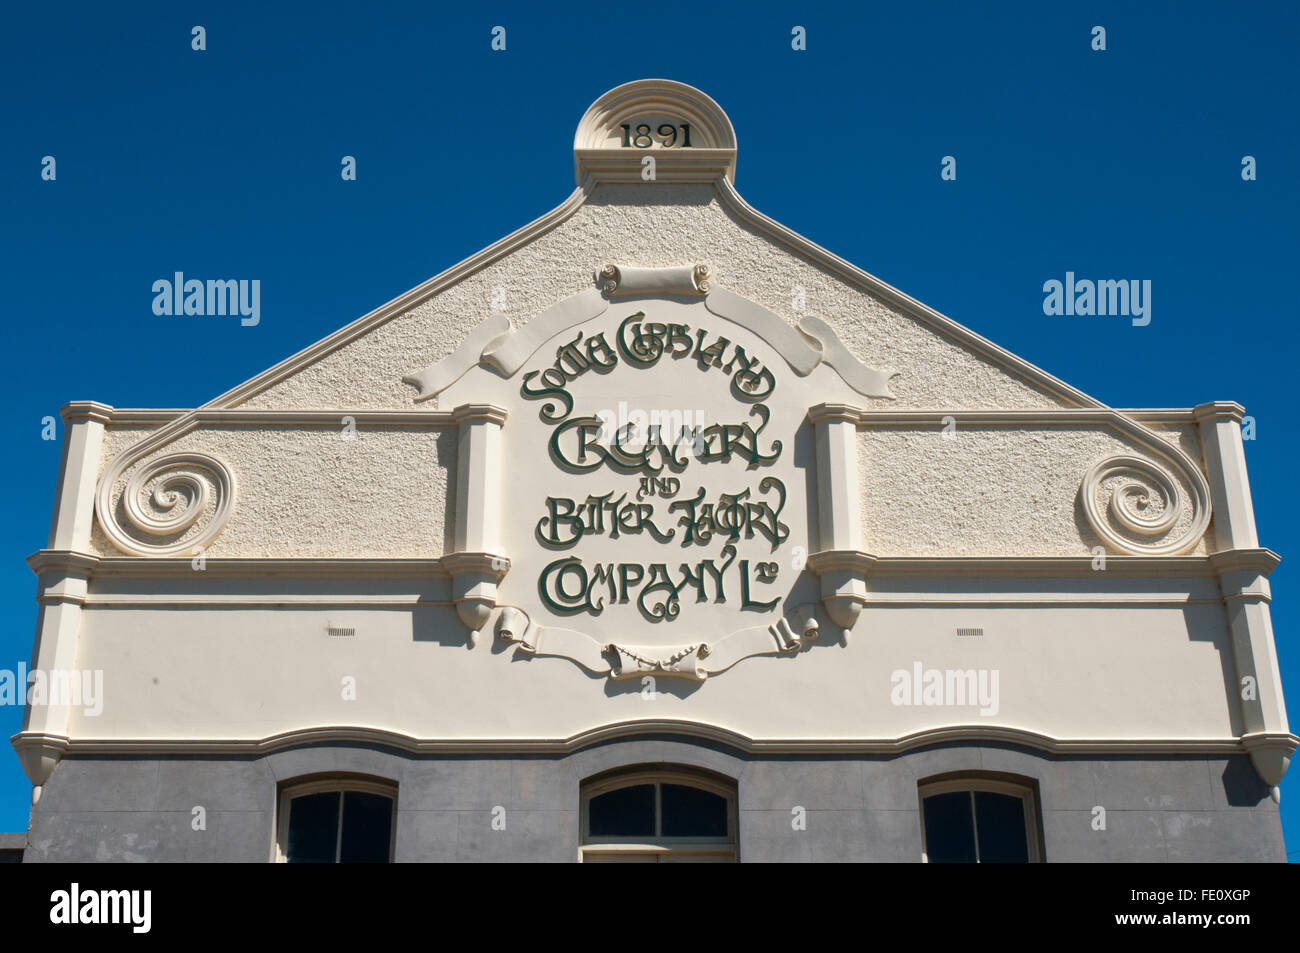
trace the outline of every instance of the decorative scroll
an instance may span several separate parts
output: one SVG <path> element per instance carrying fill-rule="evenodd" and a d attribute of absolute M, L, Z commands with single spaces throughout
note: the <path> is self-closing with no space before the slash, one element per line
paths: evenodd
<path fill-rule="evenodd" d="M 604 266 L 597 276 L 605 294 L 611 297 L 638 295 L 669 294 L 696 296 L 707 295 L 710 290 L 710 267 L 703 263 L 677 267 L 663 267 L 653 268 L 620 266 L 612 263 Z"/>
<path fill-rule="evenodd" d="M 800 648 L 803 641 L 813 641 L 818 637 L 819 625 L 815 617 L 813 607 L 809 605 L 795 607 L 794 614 L 795 626 L 791 626 L 789 618 L 783 617 L 769 627 L 769 631 L 778 642 L 782 649 L 793 650 Z"/>
<path fill-rule="evenodd" d="M 518 643 L 521 648 L 529 652 L 535 652 L 537 648 L 537 628 L 524 611 L 512 606 L 502 608 L 497 627 L 498 636 L 504 641 Z"/>
<path fill-rule="evenodd" d="M 229 518 L 235 494 L 235 478 L 225 464 L 213 457 L 198 453 L 175 453 L 153 459 L 139 466 L 127 480 L 114 507 L 113 492 L 121 476 L 136 464 L 138 458 L 128 452 L 114 461 L 101 479 L 96 496 L 96 515 L 101 528 L 114 546 L 128 554 L 146 556 L 164 556 L 197 551 L 217 535 Z M 189 532 L 201 520 L 204 524 L 200 532 Z"/>
<path fill-rule="evenodd" d="M 616 680 L 648 675 L 680 676 L 700 681 L 705 680 L 706 674 L 700 666 L 702 659 L 709 655 L 708 643 L 698 643 L 682 646 L 671 646 L 621 645 L 611 642 L 606 648 L 617 656 L 617 665 L 611 672 L 611 677 Z"/>
<path fill-rule="evenodd" d="M 1155 556 L 1180 554 L 1194 548 L 1208 527 L 1210 516 L 1209 491 L 1204 479 L 1194 467 L 1185 467 L 1192 492 L 1190 521 L 1184 518 L 1185 498 L 1179 482 L 1173 475 L 1152 461 L 1129 455 L 1120 455 L 1103 459 L 1083 477 L 1080 490 L 1084 512 L 1091 529 L 1110 547 L 1124 553 Z"/>
<path fill-rule="evenodd" d="M 807 376 L 823 360 L 819 343 L 794 328 L 784 320 L 766 308 L 725 289 L 719 288 L 705 302 L 705 307 L 711 312 L 753 332 L 772 346 L 799 376 Z"/>
<path fill-rule="evenodd" d="M 891 370 L 877 370 L 866 366 L 845 347 L 832 327 L 820 319 L 810 315 L 804 317 L 799 323 L 798 329 L 805 337 L 819 345 L 821 362 L 831 366 L 848 385 L 863 396 L 894 398 L 889 388 L 889 381 L 895 372 Z"/>
<path fill-rule="evenodd" d="M 727 670 L 745 658 L 761 655 L 792 655 L 816 641 L 820 632 L 814 604 L 805 604 L 790 608 L 790 614 L 767 626 L 756 626 L 735 631 L 714 642 L 669 646 L 632 645 L 601 642 L 584 633 L 571 629 L 537 625 L 523 610 L 513 606 L 502 607 L 496 623 L 497 636 L 504 642 L 515 643 L 520 651 L 533 656 L 566 658 L 590 672 L 619 680 L 645 676 L 678 677 L 699 681 Z"/>
<path fill-rule="evenodd" d="M 481 355 L 496 339 L 504 337 L 512 330 L 509 321 L 504 315 L 494 314 L 483 320 L 449 356 L 417 372 L 403 377 L 402 381 L 418 388 L 417 402 L 432 398 L 452 384 L 479 363 Z"/>
<path fill-rule="evenodd" d="M 563 300 L 532 319 L 519 330 L 505 333 L 491 340 L 482 350 L 481 361 L 508 377 L 514 375 L 535 352 L 548 340 L 563 331 L 599 316 L 608 308 L 608 303 L 594 288 Z"/>
<path fill-rule="evenodd" d="M 705 298 L 706 309 L 746 328 L 772 346 L 799 376 L 806 376 L 822 363 L 832 368 L 849 386 L 864 396 L 893 398 L 888 382 L 895 371 L 868 368 L 850 353 L 827 323 L 809 315 L 795 328 L 769 310 L 724 289 L 713 289 L 713 276 L 707 264 L 659 268 L 636 268 L 608 264 L 595 275 L 604 292 L 592 289 L 559 302 L 515 330 L 499 315 L 486 318 L 450 356 L 402 379 L 420 390 L 415 400 L 426 400 L 452 384 L 478 363 L 492 368 L 510 378 L 548 341 L 562 332 L 602 315 L 611 305 L 610 299 L 626 296 L 679 295 Z M 592 344 L 579 333 L 571 345 L 587 351 L 586 360 L 602 363 L 589 352 Z"/>

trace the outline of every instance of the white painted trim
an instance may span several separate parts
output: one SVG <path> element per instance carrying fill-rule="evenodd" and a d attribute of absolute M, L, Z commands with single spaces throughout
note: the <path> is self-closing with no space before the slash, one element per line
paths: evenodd
<path fill-rule="evenodd" d="M 1041 833 L 1036 790 L 1028 784 L 995 779 L 976 773 L 929 782 L 922 780 L 918 783 L 918 805 L 920 813 L 922 848 L 922 862 L 929 863 L 926 841 L 924 801 L 929 797 L 946 793 L 967 792 L 988 792 L 1017 797 L 1022 801 L 1025 821 L 1028 859 L 1030 863 L 1042 863 L 1044 847 L 1040 842 Z M 978 857 L 978 828 L 976 820 L 976 849 Z"/>
<path fill-rule="evenodd" d="M 574 190 L 564 202 L 542 216 L 331 334 L 205 404 L 204 408 L 228 407 L 238 405 L 357 339 L 391 319 L 410 311 L 425 301 L 519 248 L 530 243 L 569 218 L 583 205 L 596 183 L 592 182 Z"/>
<path fill-rule="evenodd" d="M 957 556 L 945 557 L 860 554 L 870 562 L 870 576 L 913 576 L 1098 578 L 1101 574 L 1092 568 L 1092 556 Z M 445 578 L 452 575 L 443 558 L 342 558 L 298 557 L 290 558 L 207 558 L 205 577 L 260 578 L 270 576 L 380 578 Z M 1256 549 L 1218 552 L 1208 556 L 1108 556 L 1105 577 L 1148 578 L 1215 577 L 1228 569 L 1250 570 L 1266 576 L 1280 563 L 1280 557 L 1269 549 Z M 56 573 L 140 578 L 149 577 L 194 577 L 190 558 L 104 557 L 77 552 L 45 549 L 35 552 L 26 561 L 35 574 Z"/>
<path fill-rule="evenodd" d="M 447 578 L 452 574 L 440 558 L 345 558 L 296 557 L 292 558 L 208 558 L 202 576 L 257 579 L 272 576 L 285 576 L 305 578 L 333 577 L 368 578 Z M 193 577 L 197 575 L 189 558 L 104 557 L 69 551 L 41 550 L 28 557 L 28 565 L 36 574 L 74 572 L 90 576 L 112 576 L 136 578 L 159 577 Z"/>
<path fill-rule="evenodd" d="M 389 863 L 394 862 L 398 813 L 399 785 L 395 782 L 356 775 L 333 775 L 301 782 L 288 781 L 281 784 L 274 821 L 275 841 L 272 862 L 287 863 L 288 834 L 293 800 L 306 795 L 336 792 L 340 795 L 351 792 L 369 793 L 389 798 L 392 802 L 392 813 L 390 824 Z M 339 831 L 336 837 L 336 863 L 341 845 L 343 814 L 343 803 L 340 799 L 339 812 Z"/>
<path fill-rule="evenodd" d="M 1099 408 L 1043 408 L 1006 410 L 946 408 L 898 410 L 869 408 L 857 408 L 858 426 L 864 428 L 891 426 L 914 426 L 931 424 L 939 428 L 944 417 L 951 416 L 960 424 L 976 425 L 1077 424 L 1105 424 L 1123 420 L 1141 427 L 1136 418 L 1142 414 Z"/>
<path fill-rule="evenodd" d="M 350 408 L 305 410 L 291 409 L 218 408 L 191 410 L 159 409 L 116 409 L 110 411 L 109 421 L 113 426 L 152 424 L 167 424 L 185 416 L 191 417 L 196 424 L 269 426 L 290 424 L 303 426 L 340 427 L 344 417 L 351 417 L 358 426 L 411 427 L 453 427 L 457 422 L 452 410 L 398 411 Z"/>
<path fill-rule="evenodd" d="M 67 756 L 154 754 L 261 755 L 306 745 L 357 744 L 377 746 L 414 754 L 567 754 L 606 742 L 649 735 L 665 735 L 716 742 L 749 754 L 842 754 L 891 755 L 954 742 L 1016 745 L 1051 754 L 1155 755 L 1248 754 L 1247 737 L 1139 739 L 1125 738 L 1060 738 L 1013 726 L 979 724 L 936 727 L 893 738 L 755 739 L 727 728 L 683 719 L 638 719 L 594 727 L 563 739 L 422 739 L 377 727 L 336 725 L 305 727 L 257 739 L 117 738 L 69 738 L 64 735 L 20 732 L 9 739 L 17 751 L 40 747 Z M 1250 744 L 1296 749 L 1300 741 L 1294 734 L 1275 734 Z"/>
<path fill-rule="evenodd" d="M 253 606 L 306 608 L 317 606 L 336 608 L 352 607 L 356 608 L 454 606 L 456 602 L 450 599 L 428 599 L 413 595 L 407 596 L 319 595 L 301 596 L 280 595 L 271 596 L 236 594 L 226 595 L 124 595 L 105 594 L 86 597 L 76 602 L 84 607 L 119 608 L 208 607 Z"/>
<path fill-rule="evenodd" d="M 93 413 L 77 407 L 91 402 L 69 402 L 60 411 L 70 423 L 84 418 L 99 419 L 110 425 L 129 425 L 166 424 L 191 414 L 198 423 L 264 425 L 287 424 L 336 426 L 344 415 L 354 417 L 357 423 L 375 426 L 455 426 L 451 410 L 377 410 L 369 408 L 310 409 L 214 408 L 115 408 L 99 404 Z M 1192 409 L 1161 409 L 1149 410 L 1070 408 L 1065 407 L 1012 410 L 942 408 L 901 410 L 879 409 L 860 409 L 860 427 L 931 425 L 951 415 L 959 422 L 973 425 L 1099 423 L 1119 415 L 1141 423 L 1167 425 L 1196 425 Z"/>
<path fill-rule="evenodd" d="M 737 859 L 739 839 L 738 781 L 714 773 L 676 764 L 665 764 L 656 767 L 642 766 L 605 772 L 581 783 L 580 790 L 580 815 L 579 822 L 580 860 L 587 854 L 670 854 L 676 856 L 724 856 L 732 860 Z M 656 834 L 649 838 L 606 836 L 594 841 L 590 832 L 590 803 L 593 798 L 610 792 L 640 785 L 654 785 Z M 671 837 L 662 834 L 662 787 L 665 783 L 698 789 L 722 798 L 726 806 L 728 834 L 724 837 L 703 838 Z"/>
<path fill-rule="evenodd" d="M 1081 406 L 1104 407 L 1100 402 L 956 322 L 770 218 L 748 204 L 726 178 L 719 178 L 715 184 L 724 206 L 745 224 L 758 230 L 845 281 L 895 306 L 1000 367 L 1042 389 L 1066 403 Z"/>
<path fill-rule="evenodd" d="M 1092 556 L 1055 556 L 1033 557 L 1001 556 L 963 556 L 944 557 L 871 555 L 871 577 L 890 576 L 941 576 L 1018 578 L 1023 577 L 1094 578 L 1100 575 L 1092 566 Z M 1121 555 L 1107 556 L 1105 575 L 1148 578 L 1215 577 L 1219 571 L 1216 561 L 1225 556 L 1236 557 L 1265 575 L 1280 562 L 1280 557 L 1266 548 L 1232 553 L 1217 553 L 1210 556 L 1191 555 L 1177 556 L 1139 556 Z"/>

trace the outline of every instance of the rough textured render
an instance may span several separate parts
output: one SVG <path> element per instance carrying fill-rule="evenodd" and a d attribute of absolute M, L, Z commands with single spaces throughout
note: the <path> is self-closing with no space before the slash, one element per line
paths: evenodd
<path fill-rule="evenodd" d="M 352 439 L 343 439 L 340 427 L 238 426 L 208 426 L 182 436 L 156 455 L 192 450 L 210 454 L 226 462 L 239 479 L 233 514 L 224 530 L 204 549 L 207 555 L 218 558 L 243 557 L 438 557 L 450 548 L 454 492 L 451 485 L 456 465 L 456 431 L 450 428 L 358 427 Z M 140 439 L 147 428 L 110 428 L 105 441 L 104 463 Z M 104 536 L 97 523 L 91 547 L 101 556 L 121 555 Z M 193 537 L 202 533 L 207 521 L 204 517 L 186 531 Z M 114 491 L 114 502 L 120 507 L 121 484 Z"/>
<path fill-rule="evenodd" d="M 1198 425 L 1191 424 L 1143 423 L 1147 428 L 1187 455 L 1204 474 L 1208 475 L 1204 462 Z"/>
<path fill-rule="evenodd" d="M 1023 429 L 960 425 L 951 439 L 945 439 L 937 427 L 893 427 L 859 432 L 859 465 L 862 478 L 861 509 L 865 550 L 878 555 L 921 556 L 956 555 L 1056 556 L 1086 555 L 1101 543 L 1084 520 L 1079 503 L 1080 481 L 1089 468 L 1102 458 L 1118 454 L 1150 455 L 1102 426 L 1066 428 L 1043 426 Z M 1179 536 L 1191 524 L 1193 516 L 1190 488 L 1178 475 L 1183 510 L 1170 535 Z M 1203 538 L 1191 552 L 1207 553 Z"/>
<path fill-rule="evenodd" d="M 415 391 L 400 378 L 449 355 L 473 327 L 493 312 L 493 296 L 504 290 L 507 316 L 517 328 L 558 301 L 594 287 L 593 272 L 607 261 L 660 267 L 704 260 L 712 265 L 719 285 L 761 304 L 794 324 L 802 315 L 794 310 L 794 286 L 805 289 L 807 311 L 832 325 L 852 353 L 869 366 L 897 370 L 892 386 L 897 399 L 869 401 L 873 405 L 892 408 L 1037 408 L 1061 406 L 1061 402 L 975 354 L 911 316 L 845 282 L 736 220 L 719 202 L 712 185 L 600 185 L 577 212 L 549 232 L 247 401 L 246 407 L 410 409 Z"/>
<path fill-rule="evenodd" d="M 99 469 L 101 474 L 116 456 L 144 439 L 159 427 L 151 425 L 123 425 L 115 424 L 105 429 L 104 438 L 102 442 Z"/>

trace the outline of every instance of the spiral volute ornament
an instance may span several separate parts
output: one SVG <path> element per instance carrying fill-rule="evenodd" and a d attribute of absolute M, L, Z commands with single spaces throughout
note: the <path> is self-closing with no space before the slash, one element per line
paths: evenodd
<path fill-rule="evenodd" d="M 703 263 L 695 265 L 692 274 L 692 278 L 696 286 L 701 293 L 707 294 L 711 289 L 710 283 L 711 273 L 710 265 Z"/>
<path fill-rule="evenodd" d="M 202 548 L 222 530 L 230 515 L 235 493 L 235 478 L 227 466 L 216 458 L 201 453 L 173 453 L 137 464 L 115 500 L 114 492 L 129 461 L 111 467 L 101 479 L 96 496 L 96 516 L 102 530 L 115 547 L 128 554 L 143 556 L 163 556 L 192 553 Z"/>
<path fill-rule="evenodd" d="M 1152 461 L 1134 456 L 1120 455 L 1103 459 L 1084 475 L 1080 491 L 1084 513 L 1091 528 L 1111 549 L 1127 554 L 1157 556 L 1182 554 L 1195 547 L 1208 528 L 1210 517 L 1209 489 L 1204 477 L 1192 467 L 1185 475 L 1190 489 L 1190 498 L 1176 476 Z"/>

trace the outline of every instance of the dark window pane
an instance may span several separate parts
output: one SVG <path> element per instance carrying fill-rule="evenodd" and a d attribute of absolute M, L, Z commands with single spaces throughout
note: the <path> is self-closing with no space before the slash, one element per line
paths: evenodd
<path fill-rule="evenodd" d="M 335 862 L 338 828 L 338 815 L 340 796 L 338 792 L 326 792 L 293 798 L 290 805 L 289 831 L 287 853 L 287 860 L 291 863 L 331 863 Z"/>
<path fill-rule="evenodd" d="M 927 796 L 923 802 L 927 857 L 930 862 L 941 863 L 955 862 L 972 863 L 976 860 L 970 793 L 965 791 Z"/>
<path fill-rule="evenodd" d="M 655 836 L 655 819 L 654 786 L 647 784 L 622 788 L 594 797 L 589 801 L 589 832 L 591 836 Z"/>
<path fill-rule="evenodd" d="M 980 861 L 986 863 L 1027 863 L 1029 859 L 1023 799 L 1018 797 L 988 792 L 975 792 L 975 799 L 979 844 Z"/>
<path fill-rule="evenodd" d="M 662 813 L 662 834 L 666 836 L 687 837 L 727 837 L 727 802 L 725 798 L 707 791 L 682 785 L 664 784 L 661 789 Z"/>
<path fill-rule="evenodd" d="M 393 802 L 390 797 L 376 794 L 357 792 L 347 792 L 344 796 L 344 808 L 342 842 L 340 861 L 346 863 L 388 863 L 390 856 L 391 831 Z"/>

